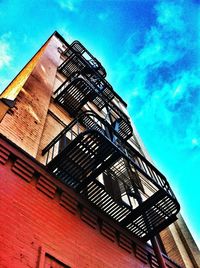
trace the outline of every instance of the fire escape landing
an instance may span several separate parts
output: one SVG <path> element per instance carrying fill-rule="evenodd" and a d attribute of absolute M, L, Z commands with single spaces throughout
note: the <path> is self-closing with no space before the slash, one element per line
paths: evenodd
<path fill-rule="evenodd" d="M 47 154 L 47 169 L 63 182 L 84 197 L 90 202 L 99 210 L 109 216 L 123 227 L 127 229 L 135 235 L 145 240 L 149 239 L 174 221 L 179 210 L 179 205 L 175 198 L 165 177 L 135 149 L 127 142 L 123 140 L 117 132 L 104 120 L 93 112 L 83 112 L 76 118 L 43 150 L 43 154 Z M 107 177 L 115 186 L 115 193 L 101 181 L 101 177 Z M 151 190 L 151 195 L 148 194 Z"/>

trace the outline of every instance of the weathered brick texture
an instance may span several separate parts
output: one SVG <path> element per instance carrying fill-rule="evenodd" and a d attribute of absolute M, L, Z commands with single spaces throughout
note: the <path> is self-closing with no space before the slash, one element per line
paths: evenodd
<path fill-rule="evenodd" d="M 27 80 L 22 89 L 17 97 L 15 106 L 5 116 L 2 121 L 0 125 L 0 132 L 26 151 L 27 152 L 34 157 L 36 157 L 43 129 L 46 119 L 48 109 L 53 90 L 53 86 L 55 77 L 59 63 L 60 59 L 60 55 L 57 49 L 61 43 L 53 36 L 35 68 Z M 53 48 L 54 53 L 51 52 Z"/>
<path fill-rule="evenodd" d="M 160 233 L 162 234 L 160 234 L 164 244 L 165 249 L 169 257 L 171 258 L 182 266 L 182 267 L 186 268 L 186 266 L 185 266 L 182 258 L 177 248 L 176 244 L 172 235 L 169 229 L 170 228 L 167 228 Z"/>
<path fill-rule="evenodd" d="M 0 149 L 6 154 L 4 160 L 0 165 L 0 227 L 0 267 L 9 268 L 43 268 L 45 262 L 45 252 L 47 252 L 47 262 L 54 257 L 54 264 L 56 257 L 60 261 L 73 268 L 96 268 L 111 267 L 126 268 L 133 267 L 137 268 L 158 267 L 157 261 L 150 247 L 130 237 L 119 229 L 113 223 L 96 213 L 79 200 L 73 192 L 46 172 L 38 163 L 26 156 L 19 149 L 0 141 Z M 178 267 L 166 259 L 167 267 L 172 268 Z"/>
<path fill-rule="evenodd" d="M 16 172 L 17 166 L 22 173 L 22 165 L 16 165 L 10 160 L 5 164 L 0 166 L 0 194 L 1 198 L 0 221 L 1 231 L 0 256 L 0 267 L 13 268 L 37 267 L 40 247 L 47 247 L 60 256 L 64 258 L 68 261 L 68 265 L 74 268 L 89 267 L 150 267 L 142 262 L 131 253 L 130 245 L 126 244 L 128 238 L 121 238 L 120 243 L 121 247 L 109 239 L 97 232 L 95 226 L 95 217 L 90 214 L 82 214 L 81 219 L 65 208 L 66 198 L 63 194 L 60 198 L 62 205 L 59 204 L 58 200 L 54 198 L 55 185 L 47 181 L 47 178 L 41 177 L 36 185 L 33 180 L 31 182 Z M 45 181 L 47 186 L 43 188 Z M 26 170 L 26 165 L 24 164 L 24 170 Z M 87 221 L 93 223 L 89 225 Z M 87 218 L 92 217 L 92 220 Z"/>

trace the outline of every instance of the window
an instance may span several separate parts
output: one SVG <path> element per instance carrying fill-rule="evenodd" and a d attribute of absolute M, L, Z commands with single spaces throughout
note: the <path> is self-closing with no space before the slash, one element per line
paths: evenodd
<path fill-rule="evenodd" d="M 109 171 L 108 169 L 106 173 L 103 173 L 103 178 L 106 191 L 117 201 L 120 201 L 121 199 L 121 193 L 118 182 L 112 178 L 109 172 Z"/>
<path fill-rule="evenodd" d="M 38 268 L 72 268 L 72 266 L 67 264 L 65 263 L 67 263 L 66 259 L 61 256 L 59 256 L 53 251 L 49 249 L 47 249 L 43 247 L 40 248 L 40 253 L 39 264 Z"/>
<path fill-rule="evenodd" d="M 52 256 L 48 254 L 45 254 L 45 257 L 44 268 L 70 268 L 70 267 L 66 265 L 57 259 Z"/>

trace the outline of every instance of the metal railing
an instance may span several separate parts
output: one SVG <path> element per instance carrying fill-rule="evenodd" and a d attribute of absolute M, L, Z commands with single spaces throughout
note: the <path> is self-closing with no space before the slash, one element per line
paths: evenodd
<path fill-rule="evenodd" d="M 126 107 L 127 105 L 119 95 L 114 91 L 112 87 L 105 78 L 105 75 L 104 75 L 95 68 L 94 65 L 90 64 L 90 61 L 86 60 L 86 58 L 84 58 L 83 54 L 79 53 L 76 50 L 72 49 L 69 45 L 69 48 L 65 51 L 69 51 L 65 53 L 67 57 L 62 64 L 58 67 L 58 71 L 62 72 L 68 79 L 69 77 L 75 73 L 80 73 L 84 75 L 86 75 L 90 77 L 95 77 L 95 79 L 99 81 L 99 83 L 107 84 L 107 85 L 111 90 L 112 88 L 112 93 L 116 99 L 116 100 L 120 102 Z"/>
<path fill-rule="evenodd" d="M 83 112 L 76 118 L 64 129 L 43 149 L 42 153 L 43 155 L 47 154 L 46 159 L 47 164 L 65 148 L 60 148 L 60 143 L 63 137 L 66 137 L 68 144 L 72 142 L 79 134 L 89 130 L 95 130 L 99 132 L 109 140 L 118 150 L 122 157 L 130 163 L 132 167 L 144 176 L 147 180 L 155 185 L 159 189 L 165 190 L 167 194 L 174 198 L 175 197 L 164 175 L 160 172 L 144 157 L 134 148 L 127 142 L 121 139 L 119 135 L 108 123 L 95 113 L 91 112 Z"/>
<path fill-rule="evenodd" d="M 70 44 L 66 50 L 65 50 L 63 54 L 68 57 L 74 54 L 79 55 L 80 55 L 85 59 L 83 60 L 87 61 L 88 65 L 96 70 L 97 70 L 98 73 L 104 77 L 106 77 L 106 72 L 104 68 L 101 64 L 79 41 L 74 41 L 71 45 Z"/>
<path fill-rule="evenodd" d="M 145 240 L 149 240 L 153 236 L 158 233 L 176 220 L 176 215 L 180 208 L 178 203 L 166 179 L 154 166 L 126 141 L 124 141 L 111 125 L 96 114 L 88 111 L 80 114 L 43 149 L 42 154 L 46 155 L 47 167 L 52 173 L 64 183 L 85 198 L 104 213 L 113 218 L 122 227 L 124 227 L 137 236 Z M 103 181 L 101 181 L 101 173 L 103 176 Z M 111 179 L 113 182 L 110 186 Z"/>
<path fill-rule="evenodd" d="M 66 89 L 72 85 L 78 84 L 76 85 L 82 88 L 82 86 L 87 87 L 91 89 L 91 94 L 93 94 L 93 97 L 88 99 L 88 101 L 92 101 L 99 109 L 103 109 L 103 107 L 107 107 L 110 111 L 111 115 L 113 116 L 114 120 L 119 119 L 122 123 L 124 128 L 126 128 L 125 132 L 127 132 L 127 136 L 122 137 L 127 139 L 131 137 L 132 135 L 132 129 L 131 124 L 129 119 L 123 111 L 121 111 L 119 107 L 112 101 L 114 97 L 113 90 L 109 83 L 101 78 L 99 80 L 92 76 L 91 77 L 74 74 L 70 78 L 70 80 L 66 80 L 55 92 L 55 98 L 58 97 L 65 92 L 65 94 L 69 94 Z"/>

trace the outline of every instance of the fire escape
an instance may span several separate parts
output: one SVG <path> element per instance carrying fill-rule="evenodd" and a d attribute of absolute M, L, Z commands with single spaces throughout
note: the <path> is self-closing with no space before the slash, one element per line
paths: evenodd
<path fill-rule="evenodd" d="M 81 43 L 74 41 L 63 53 L 66 59 L 58 68 L 59 72 L 66 76 L 66 81 L 55 91 L 55 101 L 61 106 L 75 119 L 62 131 L 44 148 L 43 153 L 46 157 L 47 167 L 50 172 L 64 183 L 90 202 L 95 208 L 110 217 L 121 226 L 141 239 L 145 241 L 150 239 L 176 220 L 176 215 L 179 210 L 179 205 L 166 179 L 139 151 L 136 146 L 132 146 L 129 140 L 133 134 L 131 124 L 125 113 L 121 110 L 117 104 L 118 101 L 123 102 L 109 83 L 105 80 L 106 72 L 98 60 L 91 55 Z M 89 110 L 85 107 L 90 104 L 93 110 Z"/>

